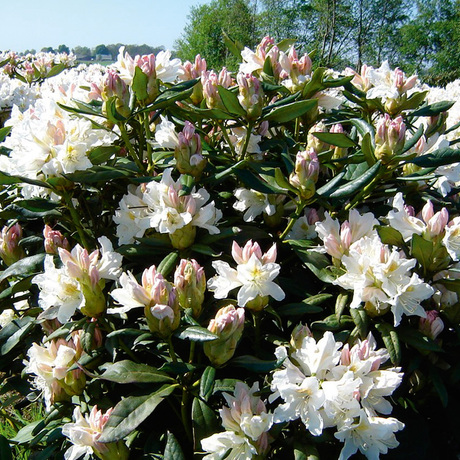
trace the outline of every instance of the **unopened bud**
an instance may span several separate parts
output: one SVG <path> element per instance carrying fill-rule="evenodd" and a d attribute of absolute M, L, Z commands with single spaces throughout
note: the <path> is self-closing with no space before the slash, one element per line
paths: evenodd
<path fill-rule="evenodd" d="M 70 251 L 70 245 L 68 241 L 62 234 L 60 231 L 54 230 L 46 224 L 43 233 L 45 239 L 44 244 L 46 254 L 53 254 L 58 255 L 58 248 L 62 248 Z"/>
<path fill-rule="evenodd" d="M 404 146 L 405 140 L 405 134 L 406 128 L 403 120 L 401 116 L 399 116 L 393 120 L 387 113 L 385 116 L 381 118 L 377 124 L 377 128 L 375 138 L 376 147 L 375 152 L 375 157 L 385 163 L 389 162 L 393 157 L 401 152 Z"/>
<path fill-rule="evenodd" d="M 210 321 L 208 328 L 209 331 L 217 335 L 219 338 L 213 341 L 205 342 L 203 346 L 204 352 L 214 366 L 221 366 L 233 357 L 237 344 L 241 337 L 244 327 L 244 321 L 245 317 L 244 308 L 236 308 L 232 305 L 220 309 L 216 314 L 215 318 Z"/>
<path fill-rule="evenodd" d="M 238 99 L 241 105 L 246 111 L 246 118 L 249 120 L 255 120 L 262 114 L 263 102 L 263 93 L 260 81 L 255 76 L 248 74 L 243 74 L 241 71 L 237 76 L 237 80 L 239 88 L 239 94 Z"/>
<path fill-rule="evenodd" d="M 291 353 L 302 348 L 303 340 L 307 337 L 314 337 L 311 331 L 308 326 L 300 323 L 294 329 L 291 334 L 290 345 L 290 351 Z"/>
<path fill-rule="evenodd" d="M 307 200 L 313 196 L 316 190 L 316 184 L 319 174 L 319 167 L 320 167 L 317 155 L 313 149 L 300 152 L 297 153 L 294 171 L 289 175 L 289 183 L 298 190 L 298 194 L 302 199 Z"/>
<path fill-rule="evenodd" d="M 419 323 L 419 330 L 426 336 L 434 340 L 435 340 L 444 329 L 444 324 L 442 320 L 439 316 L 439 312 L 435 310 L 431 310 L 426 312 L 427 314 L 426 318 L 420 318 Z"/>
<path fill-rule="evenodd" d="M 194 177 L 199 178 L 206 165 L 206 159 L 203 157 L 202 152 L 200 135 L 195 132 L 195 127 L 189 122 L 186 120 L 184 130 L 178 134 L 179 143 L 175 149 L 174 156 L 176 160 L 176 164 L 177 168 L 181 174 L 188 174 Z"/>
<path fill-rule="evenodd" d="M 19 223 L 17 223 L 10 227 L 4 226 L 1 232 L 0 239 L 0 256 L 3 260 L 6 265 L 9 266 L 26 256 L 21 246 L 18 245 L 22 237 L 22 228 Z"/>
<path fill-rule="evenodd" d="M 194 259 L 190 260 L 182 259 L 176 269 L 174 276 L 174 282 L 179 304 L 183 309 L 192 308 L 192 316 L 197 319 L 201 313 L 204 296 L 206 289 L 206 280 L 204 270 Z"/>

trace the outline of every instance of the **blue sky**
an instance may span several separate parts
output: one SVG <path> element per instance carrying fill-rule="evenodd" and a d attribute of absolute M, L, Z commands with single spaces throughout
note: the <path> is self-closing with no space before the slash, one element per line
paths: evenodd
<path fill-rule="evenodd" d="M 56 48 L 62 43 L 72 48 L 79 45 L 92 48 L 100 44 L 122 43 L 127 44 L 146 44 L 154 46 L 162 45 L 169 49 L 173 48 L 174 41 L 179 38 L 186 23 L 191 6 L 207 3 L 207 0 L 63 0 L 24 0 L 1 2 L 2 23 L 0 27 L 0 50 L 12 50 L 21 52 L 27 49 L 39 49 L 50 46 Z"/>

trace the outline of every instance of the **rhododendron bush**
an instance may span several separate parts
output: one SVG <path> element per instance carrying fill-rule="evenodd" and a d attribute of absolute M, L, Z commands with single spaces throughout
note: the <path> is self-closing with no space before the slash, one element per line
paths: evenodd
<path fill-rule="evenodd" d="M 96 65 L 41 71 L 36 59 L 21 61 L 13 55 L 3 55 L 4 78 L 25 95 L 18 104 L 11 88 L 11 116 L 0 131 L 1 235 L 0 350 L 4 409 L 23 411 L 31 404 L 43 404 L 43 414 L 38 420 L 15 422 L 15 435 L 1 440 L 4 452 L 28 451 L 33 459 L 236 458 L 368 458 L 436 455 L 435 445 L 455 451 L 453 406 L 458 405 L 460 293 L 460 219 L 458 193 L 460 185 L 459 111 L 446 90 L 428 87 L 385 62 L 378 68 L 335 71 L 316 67 L 308 55 L 298 56 L 292 40 L 276 44 L 267 36 L 255 50 L 242 49 L 240 69 L 209 69 L 201 57 L 184 64 L 167 52 L 145 56 L 131 56 L 121 47 L 117 62 L 106 69 Z"/>

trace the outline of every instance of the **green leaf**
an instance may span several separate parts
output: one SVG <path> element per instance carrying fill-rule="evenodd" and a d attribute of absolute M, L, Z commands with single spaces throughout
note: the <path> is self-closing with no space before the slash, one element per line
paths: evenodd
<path fill-rule="evenodd" d="M 0 435 L 0 460 L 13 460 L 12 451 L 8 441 L 3 435 Z"/>
<path fill-rule="evenodd" d="M 421 235 L 413 234 L 411 242 L 411 255 L 416 258 L 422 267 L 426 270 L 428 270 L 430 266 L 432 261 L 433 247 L 433 242 L 425 240 Z"/>
<path fill-rule="evenodd" d="M 8 185 L 15 184 L 26 183 L 37 186 L 46 188 L 50 188 L 49 184 L 43 181 L 36 180 L 21 176 L 13 176 L 1 171 L 0 172 L 0 185 Z"/>
<path fill-rule="evenodd" d="M 9 134 L 12 128 L 12 126 L 8 126 L 0 129 L 0 142 L 3 142 L 5 139 Z"/>
<path fill-rule="evenodd" d="M 293 316 L 302 315 L 307 313 L 312 314 L 320 312 L 324 310 L 320 307 L 318 305 L 332 297 L 332 294 L 318 294 L 318 295 L 310 297 L 298 303 L 293 303 L 285 304 L 280 307 L 276 308 L 276 312 L 281 316 Z"/>
<path fill-rule="evenodd" d="M 321 321 L 316 321 L 312 323 L 312 328 L 317 330 L 324 331 L 338 331 L 343 329 L 347 329 L 354 326 L 354 322 L 352 318 L 346 315 L 342 315 L 339 320 L 336 314 L 332 314 Z"/>
<path fill-rule="evenodd" d="M 74 173 L 65 174 L 64 177 L 69 180 L 76 183 L 91 184 L 99 182 L 107 182 L 111 180 L 124 178 L 127 177 L 131 177 L 135 175 L 133 171 L 124 168 L 101 165 L 98 165 L 83 171 L 74 172 Z"/>
<path fill-rule="evenodd" d="M 379 225 L 375 227 L 377 231 L 382 242 L 382 243 L 400 248 L 404 247 L 405 243 L 404 239 L 399 231 L 389 226 L 383 226 Z"/>
<path fill-rule="evenodd" d="M 396 331 L 393 326 L 387 323 L 377 323 L 375 326 L 381 335 L 386 348 L 388 350 L 392 364 L 396 366 L 400 364 L 401 358 L 401 352 L 399 339 Z"/>
<path fill-rule="evenodd" d="M 35 326 L 35 323 L 32 317 L 25 317 L 23 321 L 26 322 L 22 326 L 11 335 L 1 347 L 0 352 L 3 355 L 5 355 L 11 351 L 16 345 L 20 344 L 29 333 Z"/>
<path fill-rule="evenodd" d="M 228 363 L 234 366 L 243 368 L 253 372 L 260 373 L 267 373 L 271 371 L 280 367 L 282 361 L 271 360 L 273 361 L 263 360 L 258 358 L 254 356 L 248 355 L 244 355 L 233 359 Z"/>
<path fill-rule="evenodd" d="M 244 117 L 246 116 L 246 111 L 240 104 L 237 95 L 233 92 L 219 85 L 217 89 L 223 103 L 227 111 L 232 114 Z"/>
<path fill-rule="evenodd" d="M 160 263 L 157 267 L 157 272 L 162 274 L 165 278 L 174 270 L 176 266 L 176 262 L 179 257 L 178 251 L 174 251 L 167 255 Z"/>
<path fill-rule="evenodd" d="M 371 166 L 375 164 L 376 163 L 375 152 L 370 133 L 366 133 L 363 137 L 361 145 L 361 149 L 364 156 L 368 165 Z"/>
<path fill-rule="evenodd" d="M 199 441 L 217 432 L 219 428 L 219 424 L 215 412 L 202 400 L 194 397 L 192 405 L 192 418 L 195 446 L 200 446 Z"/>
<path fill-rule="evenodd" d="M 45 425 L 43 420 L 36 420 L 36 421 L 29 423 L 19 430 L 15 437 L 10 440 L 13 442 L 19 444 L 24 444 L 29 442 L 34 439 L 34 437 L 42 430 Z"/>
<path fill-rule="evenodd" d="M 425 167 L 437 167 L 450 164 L 457 162 L 460 162 L 460 149 L 454 149 L 446 147 L 447 148 L 442 148 L 428 154 L 422 155 L 406 161 L 406 163 L 412 163 L 418 166 Z"/>
<path fill-rule="evenodd" d="M 107 422 L 98 441 L 106 443 L 111 442 L 115 442 L 122 439 L 128 435 L 134 430 L 155 410 L 158 405 L 178 387 L 178 385 L 163 385 L 160 389 L 148 395 L 138 396 L 129 396 L 123 399 L 116 405 Z"/>
<path fill-rule="evenodd" d="M 115 124 L 117 124 L 120 122 L 125 122 L 126 118 L 118 112 L 117 107 L 118 97 L 116 96 L 111 96 L 106 102 L 106 111 L 108 120 Z"/>
<path fill-rule="evenodd" d="M 195 342 L 205 342 L 215 340 L 219 337 L 215 334 L 214 334 L 207 329 L 202 327 L 196 326 L 189 326 L 185 328 L 181 328 L 173 334 L 175 336 L 183 340 L 189 340 Z"/>
<path fill-rule="evenodd" d="M 415 133 L 413 137 L 409 139 L 405 142 L 404 147 L 402 153 L 406 152 L 416 145 L 416 144 L 422 136 L 424 132 L 424 126 L 425 125 L 421 124 Z"/>
<path fill-rule="evenodd" d="M 242 51 L 244 47 L 237 41 L 235 41 L 231 38 L 229 36 L 223 29 L 222 32 L 222 37 L 226 46 L 231 53 L 237 58 L 240 60 L 241 58 L 241 51 Z"/>
<path fill-rule="evenodd" d="M 203 373 L 200 380 L 200 397 L 206 401 L 207 401 L 213 391 L 214 384 L 216 371 L 214 367 L 208 366 Z"/>
<path fill-rule="evenodd" d="M 332 198 L 345 198 L 350 196 L 360 191 L 372 181 L 379 174 L 381 165 L 380 160 L 372 166 L 363 174 L 359 177 L 341 186 L 336 190 L 329 195 Z"/>
<path fill-rule="evenodd" d="M 446 408 L 448 404 L 449 395 L 446 387 L 440 374 L 439 370 L 432 366 L 430 370 L 430 379 L 439 397 L 443 407 Z"/>
<path fill-rule="evenodd" d="M 403 103 L 399 106 L 399 111 L 415 109 L 420 106 L 423 102 L 425 98 L 428 93 L 428 91 L 423 91 L 425 92 L 420 92 L 412 93 L 410 97 Z"/>
<path fill-rule="evenodd" d="M 47 74 L 45 78 L 49 78 L 57 75 L 63 71 L 67 68 L 66 64 L 62 63 L 58 63 L 60 64 L 53 65 L 49 72 Z"/>
<path fill-rule="evenodd" d="M 345 175 L 345 171 L 342 171 L 338 174 L 332 179 L 324 185 L 316 190 L 317 194 L 321 196 L 327 197 L 336 190 L 336 188 L 342 181 Z"/>
<path fill-rule="evenodd" d="M 311 134 L 317 138 L 321 141 L 331 145 L 336 146 L 341 148 L 345 148 L 356 147 L 357 143 L 343 133 L 318 132 L 312 132 Z"/>
<path fill-rule="evenodd" d="M 359 134 L 360 134 L 363 138 L 367 132 L 371 137 L 372 144 L 375 144 L 374 135 L 375 137 L 375 132 L 373 126 L 361 119 L 357 118 L 349 120 L 349 121 L 357 130 Z"/>
<path fill-rule="evenodd" d="M 159 371 L 155 368 L 144 364 L 140 364 L 127 360 L 123 360 L 113 364 L 109 363 L 104 365 L 104 371 L 100 378 L 106 380 L 122 384 L 129 383 L 153 383 L 174 382 L 174 379 L 164 373 Z"/>
<path fill-rule="evenodd" d="M 443 350 L 437 342 L 426 336 L 416 329 L 408 328 L 398 328 L 398 335 L 401 341 L 410 345 L 415 348 L 421 350 L 438 352 L 442 352 Z"/>
<path fill-rule="evenodd" d="M 116 156 L 121 152 L 121 147 L 112 145 L 114 146 L 99 146 L 92 149 L 88 152 L 88 157 L 92 164 L 97 165 L 104 163 L 109 160 L 112 156 Z"/>
<path fill-rule="evenodd" d="M 312 97 L 319 91 L 325 88 L 325 86 L 323 83 L 323 79 L 324 75 L 328 68 L 322 67 L 318 67 L 313 73 L 310 80 L 304 87 L 302 92 L 302 96 L 306 98 Z"/>
<path fill-rule="evenodd" d="M 305 265 L 322 281 L 327 283 L 331 283 L 335 281 L 336 277 L 333 273 L 329 268 L 331 264 L 330 260 L 323 254 L 310 250 L 305 250 L 295 249 L 296 253 Z"/>
<path fill-rule="evenodd" d="M 172 433 L 168 431 L 167 434 L 167 441 L 164 453 L 163 460 L 186 460 L 182 449 L 177 439 Z"/>
<path fill-rule="evenodd" d="M 339 293 L 337 296 L 335 306 L 335 315 L 336 315 L 338 319 L 340 319 L 348 303 L 348 294 L 343 293 Z"/>
<path fill-rule="evenodd" d="M 7 268 L 0 276 L 0 282 L 12 276 L 23 276 L 32 274 L 40 272 L 43 270 L 43 262 L 46 254 L 42 253 L 27 257 L 26 257 L 16 262 Z"/>
<path fill-rule="evenodd" d="M 263 117 L 262 119 L 272 122 L 279 123 L 284 123 L 290 121 L 303 115 L 312 110 L 317 108 L 318 101 L 315 99 L 311 100 L 306 100 L 294 102 L 290 104 L 285 105 L 276 108 Z"/>
<path fill-rule="evenodd" d="M 360 338 L 363 339 L 367 336 L 368 332 L 369 318 L 366 312 L 363 308 L 350 308 L 350 314 L 358 330 Z"/>
<path fill-rule="evenodd" d="M 289 190 L 294 193 L 297 193 L 297 191 L 289 182 L 286 178 L 284 174 L 281 170 L 280 168 L 275 168 L 275 179 L 276 183 L 280 188 L 285 190 Z"/>
<path fill-rule="evenodd" d="M 142 71 L 140 67 L 136 66 L 134 76 L 132 82 L 132 88 L 135 94 L 138 101 L 145 101 L 148 97 L 148 93 L 147 88 L 149 80 L 149 77 Z"/>
<path fill-rule="evenodd" d="M 193 244 L 190 248 L 192 251 L 209 256 L 214 257 L 219 257 L 221 254 L 221 252 L 216 252 L 213 248 L 208 245 L 202 244 Z"/>

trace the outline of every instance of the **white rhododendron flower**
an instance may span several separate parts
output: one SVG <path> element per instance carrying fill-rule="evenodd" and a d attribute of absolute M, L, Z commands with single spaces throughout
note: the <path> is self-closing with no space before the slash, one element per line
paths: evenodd
<path fill-rule="evenodd" d="M 315 225 L 315 229 L 318 235 L 323 242 L 325 252 L 335 258 L 340 260 L 344 254 L 348 254 L 349 249 L 352 244 L 364 237 L 375 237 L 377 233 L 374 227 L 379 224 L 372 213 L 366 213 L 362 216 L 357 210 L 353 209 L 349 211 L 349 220 L 344 222 L 340 225 L 339 220 L 331 218 L 330 214 L 326 212 L 324 221 L 317 221 Z"/>
<path fill-rule="evenodd" d="M 62 428 L 62 434 L 68 438 L 72 445 L 64 454 L 65 460 L 76 460 L 84 455 L 88 455 L 95 454 L 98 458 L 126 460 L 129 456 L 129 452 L 123 441 L 119 441 L 116 443 L 103 443 L 99 441 L 101 435 L 104 427 L 108 420 L 114 408 L 111 408 L 104 413 L 95 406 L 88 415 L 83 416 L 78 405 L 74 410 L 73 416 L 74 422 L 66 423 Z"/>
<path fill-rule="evenodd" d="M 404 424 L 392 417 L 386 418 L 373 416 L 369 416 L 363 409 L 359 414 L 359 421 L 349 425 L 344 425 L 333 435 L 345 444 L 339 456 L 339 460 L 346 460 L 359 450 L 368 460 L 378 460 L 381 454 L 386 454 L 389 448 L 396 448 L 399 444 L 394 433 L 404 428 Z"/>
<path fill-rule="evenodd" d="M 220 409 L 222 424 L 226 431 L 215 434 L 201 441 L 202 447 L 207 454 L 204 458 L 209 460 L 229 458 L 243 458 L 248 459 L 263 455 L 267 452 L 269 443 L 267 433 L 273 422 L 273 415 L 267 412 L 265 405 L 261 399 L 255 395 L 260 389 L 257 381 L 251 388 L 243 382 L 236 382 L 234 397 L 227 393 L 223 394 L 228 406 Z"/>
<path fill-rule="evenodd" d="M 227 262 L 221 261 L 214 261 L 212 264 L 218 274 L 208 281 L 208 289 L 214 292 L 214 296 L 219 299 L 226 298 L 229 292 L 235 288 L 240 288 L 237 297 L 239 306 L 244 307 L 248 302 L 260 297 L 265 297 L 270 296 L 279 301 L 285 297 L 283 290 L 273 281 L 279 273 L 281 267 L 275 262 L 276 258 L 276 244 L 267 253 L 263 254 L 259 245 L 249 240 L 242 249 L 236 242 L 233 243 L 232 254 L 235 261 L 238 264 L 236 269 L 232 268 Z"/>
<path fill-rule="evenodd" d="M 365 341 L 359 341 L 350 349 L 348 344 L 340 350 L 343 344 L 335 341 L 333 333 L 328 330 L 317 343 L 307 328 L 297 328 L 292 340 L 290 353 L 286 347 L 278 347 L 275 352 L 277 359 L 282 361 L 282 367 L 274 372 L 271 385 L 272 394 L 268 401 L 273 402 L 280 398 L 285 401 L 274 410 L 274 421 L 278 423 L 300 419 L 310 433 L 315 436 L 322 435 L 324 428 L 336 427 L 335 437 L 345 443 L 341 456 L 346 459 L 358 449 L 371 459 L 377 459 L 374 450 L 378 445 L 379 450 L 389 440 L 387 447 L 394 447 L 398 445 L 393 433 L 402 428 L 403 424 L 393 418 L 379 418 L 378 414 L 389 414 L 392 408 L 391 404 L 385 397 L 390 396 L 403 379 L 399 368 L 380 369 L 380 365 L 388 359 L 388 352 L 383 349 L 378 350 L 374 339 L 371 334 Z M 391 433 L 385 432 L 385 427 L 391 427 Z M 373 442 L 369 442 L 373 436 L 377 437 Z M 379 452 L 386 453 L 386 449 Z"/>
<path fill-rule="evenodd" d="M 235 190 L 234 194 L 237 200 L 232 207 L 241 212 L 245 212 L 243 218 L 245 222 L 250 222 L 254 221 L 256 217 L 265 212 L 269 216 L 275 214 L 277 206 L 269 201 L 269 195 L 253 190 L 243 188 L 239 188 Z"/>
<path fill-rule="evenodd" d="M 205 228 L 211 235 L 221 232 L 216 225 L 222 216 L 222 212 L 215 208 L 214 201 L 210 201 L 210 195 L 203 187 L 196 191 L 194 187 L 189 195 L 181 195 L 182 185 L 179 178 L 176 182 L 172 177 L 172 168 L 165 169 L 160 182 L 153 181 L 138 187 L 134 192 L 130 191 L 123 197 L 114 219 L 117 224 L 117 234 L 120 244 L 135 242 L 134 237 L 142 237 L 148 229 L 152 228 L 159 232 L 171 235 L 187 226 Z"/>
<path fill-rule="evenodd" d="M 349 254 L 342 257 L 342 264 L 347 272 L 333 282 L 346 289 L 353 291 L 353 297 L 350 308 L 358 308 L 362 302 L 371 304 L 379 313 L 390 307 L 394 315 L 394 322 L 396 327 L 400 322 L 402 314 L 411 315 L 425 316 L 425 310 L 419 303 L 429 298 L 434 294 L 434 289 L 419 278 L 417 274 L 409 272 L 416 264 L 416 259 L 405 259 L 396 249 L 392 250 L 381 242 L 377 235 L 372 238 L 365 237 L 352 244 L 349 250 Z"/>

